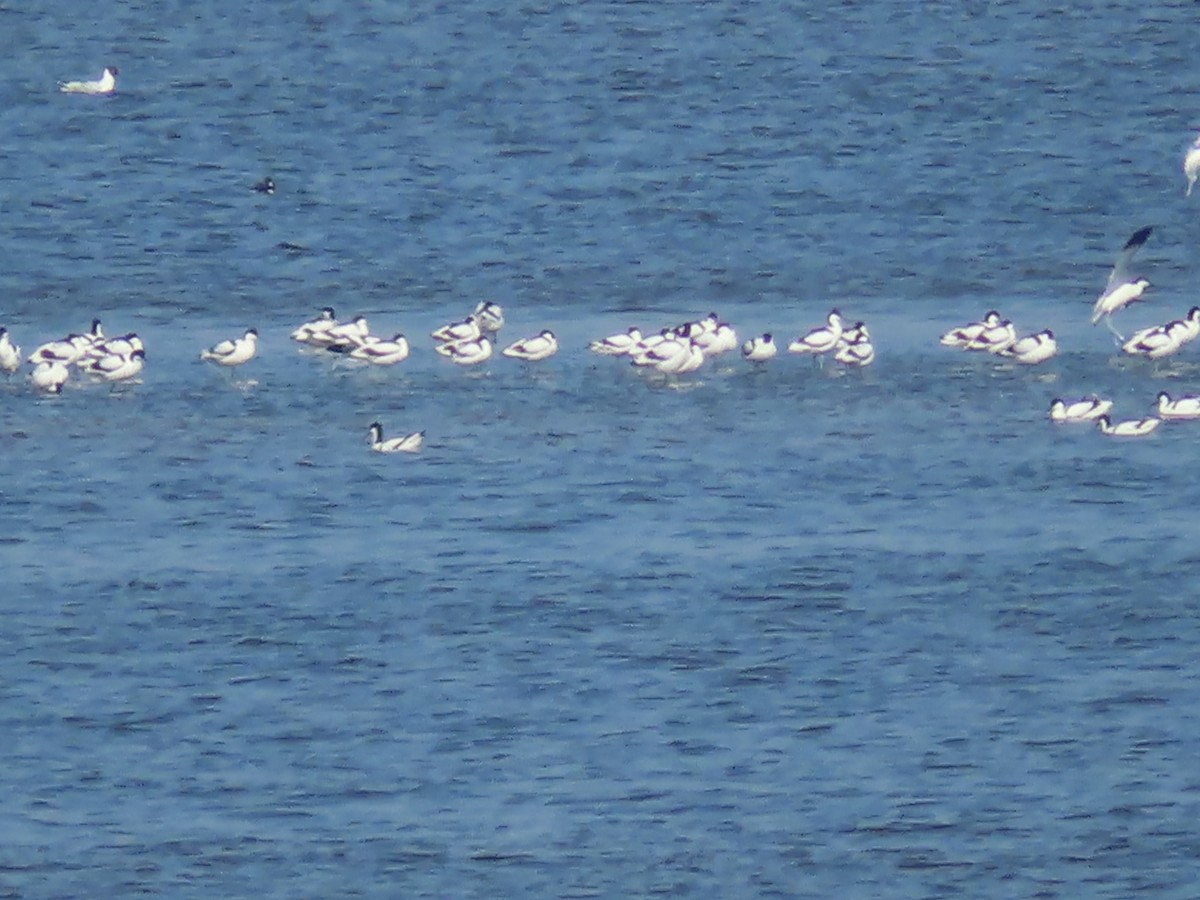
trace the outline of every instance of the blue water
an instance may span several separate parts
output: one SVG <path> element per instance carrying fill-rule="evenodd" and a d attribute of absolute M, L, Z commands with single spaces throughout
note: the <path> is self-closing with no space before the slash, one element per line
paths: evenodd
<path fill-rule="evenodd" d="M 1124 417 L 1149 413 L 1157 391 L 1200 392 L 1194 353 L 1158 367 L 1126 361 L 1088 316 L 1118 247 L 1137 226 L 1157 227 L 1137 264 L 1153 285 L 1147 303 L 1117 317 L 1126 330 L 1181 315 L 1195 300 L 1198 197 L 1183 200 L 1182 152 L 1200 125 L 1194 6 L 1119 0 L 1055 10 L 1033 1 L 910 4 L 658 3 L 86 4 L 64 1 L 0 6 L 0 320 L 27 349 L 102 317 L 108 332 L 139 331 L 149 354 L 142 382 L 117 388 L 71 384 L 61 397 L 36 397 L 21 376 L 0 386 L 0 897 L 654 896 L 1195 897 L 1200 846 L 1200 703 L 1196 428 L 1181 423 L 1128 443 L 1046 421 L 1051 398 L 1104 392 Z M 854 373 L 785 355 L 758 370 L 732 359 L 666 386 L 585 351 L 587 341 L 636 324 L 650 330 L 717 310 L 746 337 L 768 330 L 787 341 L 834 307 L 871 325 L 879 360 Z M 536 370 L 500 358 L 469 372 L 436 358 L 426 334 L 484 299 L 504 304 L 512 337 L 554 328 L 564 350 Z M 366 370 L 297 349 L 287 333 L 326 304 L 414 340 L 413 357 L 393 370 Z M 1060 357 L 1020 371 L 939 348 L 936 336 L 994 306 L 1027 330 L 1055 329 Z M 259 357 L 234 375 L 199 363 L 199 349 L 252 325 L 263 335 Z M 423 453 L 396 459 L 368 452 L 365 429 L 378 418 L 389 433 L 425 429 Z M 121 67 L 120 92 L 109 98 L 58 95 L 57 79 L 97 77 L 105 63 Z M 274 197 L 250 190 L 266 174 L 279 185 Z"/>

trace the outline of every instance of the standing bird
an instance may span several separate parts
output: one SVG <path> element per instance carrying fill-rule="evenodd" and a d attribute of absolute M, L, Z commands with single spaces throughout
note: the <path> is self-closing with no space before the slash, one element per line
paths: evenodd
<path fill-rule="evenodd" d="M 1038 333 L 1020 338 L 1001 351 L 999 355 L 1013 359 L 1020 364 L 1033 365 L 1046 361 L 1055 355 L 1057 351 L 1057 344 L 1052 330 L 1047 329 Z"/>
<path fill-rule="evenodd" d="M 252 328 L 247 330 L 241 338 L 222 341 L 201 353 L 200 358 L 223 366 L 232 367 L 246 363 L 256 355 L 258 335 L 256 330 Z"/>
<path fill-rule="evenodd" d="M 55 360 L 35 363 L 30 377 L 32 384 L 40 390 L 50 393 L 61 393 L 63 385 L 69 378 L 69 370 L 66 364 Z"/>
<path fill-rule="evenodd" d="M 1147 241 L 1153 230 L 1152 225 L 1137 230 L 1127 241 L 1122 249 L 1110 274 L 1104 291 L 1097 300 L 1093 309 L 1092 324 L 1097 324 L 1102 318 L 1117 337 L 1121 337 L 1108 320 L 1109 316 L 1142 297 L 1145 290 L 1150 286 L 1145 278 L 1133 278 L 1128 271 L 1128 267 L 1136 253 Z"/>
<path fill-rule="evenodd" d="M 92 81 L 78 81 L 60 82 L 60 91 L 66 93 L 97 94 L 108 94 L 115 91 L 116 83 L 116 75 L 120 73 L 116 66 L 109 66 L 104 69 L 100 79 Z"/>
<path fill-rule="evenodd" d="M 804 354 L 823 354 L 837 349 L 842 337 L 844 327 L 839 310 L 835 309 L 827 315 L 827 324 L 813 329 L 797 338 L 788 345 L 787 349 L 789 353 Z"/>

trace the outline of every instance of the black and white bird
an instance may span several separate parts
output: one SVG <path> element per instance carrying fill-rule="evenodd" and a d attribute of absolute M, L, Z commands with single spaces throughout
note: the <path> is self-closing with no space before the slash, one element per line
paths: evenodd
<path fill-rule="evenodd" d="M 613 356 L 627 355 L 642 339 L 642 332 L 636 327 L 630 327 L 627 331 L 614 334 L 604 338 L 592 341 L 589 346 L 590 351 L 600 355 Z"/>
<path fill-rule="evenodd" d="M 389 339 L 370 337 L 362 344 L 350 351 L 350 357 L 368 362 L 374 365 L 394 365 L 407 359 L 410 353 L 409 343 L 403 333 L 398 333 Z"/>
<path fill-rule="evenodd" d="M 1200 396 L 1182 396 L 1172 399 L 1167 392 L 1160 392 L 1157 396 L 1158 403 L 1157 408 L 1159 417 L 1165 420 L 1190 420 L 1200 418 Z"/>
<path fill-rule="evenodd" d="M 327 332 L 338 324 L 333 307 L 326 306 L 322 309 L 318 317 L 302 324 L 293 331 L 290 336 L 292 340 L 302 343 L 314 343 L 314 336 Z"/>
<path fill-rule="evenodd" d="M 479 320 L 474 314 L 460 321 L 450 323 L 435 330 L 431 335 L 435 340 L 443 342 L 472 341 L 480 337 L 483 332 Z"/>
<path fill-rule="evenodd" d="M 519 340 L 506 347 L 501 351 L 503 356 L 529 361 L 542 361 L 557 353 L 559 346 L 555 335 L 549 330 L 544 330 L 537 335 Z"/>
<path fill-rule="evenodd" d="M 843 334 L 844 326 L 839 310 L 834 309 L 827 316 L 826 324 L 812 329 L 789 343 L 787 352 L 797 354 L 813 354 L 818 355 L 830 352 L 837 348 Z"/>
<path fill-rule="evenodd" d="M 1147 435 L 1156 430 L 1162 420 L 1156 417 L 1148 417 L 1112 423 L 1106 414 L 1096 419 L 1099 430 L 1104 434 L 1117 437 L 1139 437 Z"/>
<path fill-rule="evenodd" d="M 0 370 L 10 375 L 17 373 L 22 360 L 20 346 L 13 343 L 7 327 L 0 326 Z"/>
<path fill-rule="evenodd" d="M 272 177 L 267 176 L 253 186 L 253 189 L 257 192 L 269 195 L 275 194 L 275 183 Z"/>
<path fill-rule="evenodd" d="M 492 356 L 493 347 L 490 339 L 486 337 L 478 337 L 474 339 L 444 342 L 434 347 L 437 353 L 449 359 L 456 364 L 463 366 L 472 366 L 481 364 Z"/>
<path fill-rule="evenodd" d="M 63 386 L 69 378 L 69 370 L 66 364 L 54 360 L 35 363 L 30 376 L 31 383 L 38 389 L 50 393 L 61 393 Z"/>
<path fill-rule="evenodd" d="M 952 328 L 941 335 L 940 342 L 942 346 L 954 347 L 962 349 L 966 349 L 988 329 L 994 328 L 1000 325 L 1002 318 L 999 312 L 995 310 L 989 310 L 981 320 Z"/>
<path fill-rule="evenodd" d="M 763 335 L 747 340 L 742 346 L 742 352 L 743 358 L 750 362 L 761 363 L 773 358 L 777 355 L 778 349 L 771 333 L 764 333 Z"/>
<path fill-rule="evenodd" d="M 1110 412 L 1113 406 L 1113 400 L 1091 397 L 1069 401 L 1065 401 L 1060 398 L 1056 398 L 1052 401 L 1049 411 L 1049 416 L 1052 421 L 1058 423 L 1085 422 L 1096 420 Z"/>
<path fill-rule="evenodd" d="M 109 382 L 116 382 L 129 380 L 134 378 L 143 371 L 145 359 L 145 351 L 141 349 L 134 349 L 126 355 L 114 353 L 105 355 L 91 360 L 81 368 L 83 372 Z"/>
<path fill-rule="evenodd" d="M 495 334 L 502 328 L 505 323 L 504 313 L 500 305 L 491 301 L 481 301 L 476 307 L 473 314 L 484 334 Z"/>
<path fill-rule="evenodd" d="M 378 422 L 373 422 L 369 428 L 369 441 L 372 451 L 383 453 L 403 452 L 416 453 L 422 448 L 425 431 L 416 432 L 399 437 L 384 439 L 382 425 Z"/>
<path fill-rule="evenodd" d="M 1148 240 L 1153 230 L 1152 225 L 1140 229 L 1132 234 L 1123 247 L 1110 273 L 1104 290 L 1094 305 L 1092 320 L 1093 325 L 1104 319 L 1113 333 L 1119 335 L 1108 320 L 1111 315 L 1141 298 L 1150 284 L 1146 279 L 1132 276 L 1130 272 L 1130 265 L 1135 255 Z"/>
<path fill-rule="evenodd" d="M 257 350 L 258 334 L 256 330 L 252 328 L 247 330 L 241 338 L 224 340 L 201 353 L 200 358 L 206 361 L 210 361 L 222 366 L 231 367 L 242 365 L 255 357 Z"/>
<path fill-rule="evenodd" d="M 1001 351 L 1000 355 L 1025 365 L 1035 365 L 1052 358 L 1057 352 L 1057 343 L 1052 330 L 1047 329 L 1035 334 L 1019 338 Z"/>

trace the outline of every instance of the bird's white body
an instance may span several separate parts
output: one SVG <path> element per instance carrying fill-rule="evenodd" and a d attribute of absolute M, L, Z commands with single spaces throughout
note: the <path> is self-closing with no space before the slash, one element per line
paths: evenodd
<path fill-rule="evenodd" d="M 1160 425 L 1161 419 L 1153 417 L 1122 421 L 1117 423 L 1111 423 L 1108 416 L 1104 415 L 1096 419 L 1100 431 L 1107 435 L 1119 437 L 1138 437 L 1150 434 Z"/>
<path fill-rule="evenodd" d="M 1082 422 L 1093 421 L 1107 415 L 1113 407 L 1113 401 L 1096 397 L 1091 397 L 1068 402 L 1056 398 L 1052 403 L 1049 412 L 1050 419 L 1057 423 Z"/>
<path fill-rule="evenodd" d="M 110 382 L 124 381 L 134 378 L 141 373 L 144 367 L 145 353 L 143 349 L 134 349 L 128 355 L 114 354 L 109 354 L 90 361 L 83 369 L 86 373 Z"/>
<path fill-rule="evenodd" d="M 423 431 L 384 440 L 381 423 L 375 422 L 369 427 L 369 440 L 371 448 L 374 452 L 387 453 L 401 452 L 416 453 L 421 449 L 425 432 Z"/>
<path fill-rule="evenodd" d="M 940 339 L 941 345 L 966 349 L 988 329 L 999 326 L 1002 320 L 1000 315 L 995 309 L 987 312 L 982 320 L 953 328 L 943 334 Z"/>
<path fill-rule="evenodd" d="M 708 358 L 730 352 L 737 349 L 739 344 L 736 332 L 729 323 L 719 323 L 711 330 L 704 331 L 693 339 Z"/>
<path fill-rule="evenodd" d="M 223 366 L 232 367 L 244 364 L 256 356 L 258 335 L 256 329 L 248 329 L 241 338 L 225 340 L 202 352 L 200 358 Z"/>
<path fill-rule="evenodd" d="M 500 330 L 505 323 L 502 307 L 497 303 L 489 301 L 481 301 L 474 311 L 473 316 L 477 321 L 482 332 L 486 334 L 494 334 Z"/>
<path fill-rule="evenodd" d="M 559 346 L 555 336 L 550 330 L 544 330 L 539 334 L 531 337 L 518 340 L 502 350 L 503 356 L 529 361 L 542 361 L 557 353 Z"/>
<path fill-rule="evenodd" d="M 115 67 L 106 67 L 98 80 L 90 81 L 72 81 L 60 83 L 60 91 L 67 93 L 91 94 L 95 95 L 112 93 L 116 87 L 116 76 L 119 70 Z"/>
<path fill-rule="evenodd" d="M 836 362 L 846 366 L 864 367 L 870 365 L 875 359 L 876 353 L 873 345 L 868 338 L 861 338 L 852 342 L 842 342 L 835 351 L 833 357 Z"/>

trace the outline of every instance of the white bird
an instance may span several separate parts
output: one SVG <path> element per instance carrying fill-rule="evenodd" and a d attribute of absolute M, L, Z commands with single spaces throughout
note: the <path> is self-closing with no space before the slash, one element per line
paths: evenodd
<path fill-rule="evenodd" d="M 797 338 L 788 345 L 787 352 L 801 354 L 823 354 L 835 350 L 841 338 L 844 328 L 840 313 L 836 308 L 827 315 L 827 325 L 817 327 Z"/>
<path fill-rule="evenodd" d="M 369 336 L 369 325 L 365 316 L 359 314 L 352 321 L 337 324 L 323 331 L 313 333 L 309 342 L 318 345 L 335 352 L 348 352 L 363 344 Z"/>
<path fill-rule="evenodd" d="M 51 393 L 61 393 L 62 388 L 69 377 L 69 370 L 66 365 L 58 361 L 46 361 L 35 364 L 30 377 L 31 381 L 36 388 Z"/>
<path fill-rule="evenodd" d="M 223 366 L 232 367 L 246 363 L 256 355 L 258 335 L 256 330 L 252 328 L 247 330 L 242 338 L 224 340 L 201 353 L 200 358 Z"/>
<path fill-rule="evenodd" d="M 436 352 L 459 365 L 466 366 L 478 365 L 491 357 L 493 348 L 490 339 L 483 337 L 472 339 L 441 343 L 435 347 Z"/>
<path fill-rule="evenodd" d="M 461 321 L 448 324 L 441 327 L 434 331 L 431 336 L 436 340 L 444 342 L 473 341 L 480 337 L 482 333 L 480 322 L 476 316 L 472 315 Z"/>
<path fill-rule="evenodd" d="M 995 354 L 1000 354 L 1006 351 L 1017 339 L 1015 327 L 1010 320 L 1004 319 L 993 325 L 987 325 L 970 341 L 965 345 L 965 349 L 973 351 L 985 351 Z"/>
<path fill-rule="evenodd" d="M 303 343 L 311 343 L 314 335 L 326 332 L 337 325 L 334 308 L 326 306 L 322 309 L 320 314 L 317 318 L 304 323 L 294 330 L 290 336 L 292 340 Z"/>
<path fill-rule="evenodd" d="M 869 330 L 864 322 L 859 321 L 849 328 L 844 328 L 842 335 L 839 341 L 839 346 L 872 340 Z"/>
<path fill-rule="evenodd" d="M 116 77 L 119 73 L 118 67 L 110 66 L 104 69 L 100 79 L 92 81 L 78 81 L 60 82 L 60 92 L 88 94 L 105 94 L 112 93 L 116 86 Z"/>
<path fill-rule="evenodd" d="M 677 342 L 666 341 L 652 350 L 650 356 L 658 355 L 662 357 L 653 365 L 657 372 L 668 375 L 677 375 L 688 374 L 695 371 L 701 367 L 705 360 L 705 353 L 698 343 L 693 339 L 681 339 Z M 662 351 L 666 348 L 672 348 L 674 352 L 668 355 Z"/>
<path fill-rule="evenodd" d="M 1190 196 L 1195 183 L 1200 174 L 1200 137 L 1197 137 L 1186 153 L 1183 162 L 1183 169 L 1187 182 L 1185 196 Z"/>
<path fill-rule="evenodd" d="M 505 323 L 502 307 L 497 303 L 489 301 L 481 301 L 476 307 L 473 314 L 478 323 L 480 328 L 484 333 L 493 334 L 499 331 Z"/>
<path fill-rule="evenodd" d="M 619 356 L 628 354 L 632 348 L 642 340 L 642 335 L 638 327 L 631 327 L 625 332 L 619 333 L 590 342 L 589 348 L 593 353 L 609 356 Z"/>
<path fill-rule="evenodd" d="M 1020 338 L 1001 351 L 1001 355 L 1012 359 L 1021 364 L 1032 365 L 1043 362 L 1053 357 L 1057 351 L 1057 343 L 1052 330 L 1047 329 L 1039 333 Z"/>
<path fill-rule="evenodd" d="M 1190 333 L 1189 325 L 1180 319 L 1165 324 L 1142 329 L 1136 332 L 1122 344 L 1121 349 L 1127 354 L 1157 359 L 1172 355 L 1188 342 Z"/>
<path fill-rule="evenodd" d="M 739 344 L 736 332 L 730 324 L 721 322 L 713 330 L 704 332 L 693 339 L 703 351 L 707 357 L 712 357 L 738 349 Z"/>
<path fill-rule="evenodd" d="M 554 334 L 549 330 L 543 330 L 540 334 L 517 341 L 502 350 L 503 356 L 530 361 L 542 361 L 557 353 L 559 346 Z"/>
<path fill-rule="evenodd" d="M 766 361 L 776 356 L 778 349 L 770 333 L 766 333 L 759 337 L 753 338 L 745 342 L 742 347 L 742 355 L 748 361 L 757 363 Z"/>
<path fill-rule="evenodd" d="M 1052 421 L 1058 423 L 1093 421 L 1108 414 L 1113 406 L 1113 401 L 1096 397 L 1091 397 L 1067 402 L 1059 398 L 1053 399 L 1049 412 L 1049 416 Z"/>
<path fill-rule="evenodd" d="M 101 340 L 86 351 L 83 359 L 76 362 L 81 365 L 84 360 L 93 360 L 112 355 L 129 356 L 134 350 L 144 350 L 144 343 L 136 333 L 129 333 L 119 337 Z"/>
<path fill-rule="evenodd" d="M 130 351 L 129 355 L 111 354 L 92 360 L 82 369 L 87 373 L 110 382 L 129 380 L 141 373 L 144 367 L 145 353 L 141 348 Z"/>
<path fill-rule="evenodd" d="M 943 334 L 940 339 L 940 345 L 967 349 L 985 330 L 999 326 L 1002 320 L 999 311 L 989 310 L 982 320 L 953 328 Z"/>
<path fill-rule="evenodd" d="M 21 363 L 21 348 L 13 343 L 9 332 L 6 327 L 0 326 L 0 369 L 10 375 L 18 371 Z"/>
<path fill-rule="evenodd" d="M 1109 275 L 1105 289 L 1094 305 L 1092 320 L 1093 325 L 1142 297 L 1150 283 L 1144 278 L 1133 278 L 1129 273 L 1129 266 L 1137 252 L 1147 241 L 1153 230 L 1152 225 L 1137 230 L 1125 243 Z"/>
<path fill-rule="evenodd" d="M 690 354 L 690 339 L 681 337 L 672 329 L 666 329 L 659 334 L 650 336 L 642 341 L 637 350 L 630 354 L 632 366 L 657 368 L 665 362 L 668 366 L 681 364 L 678 358 Z"/>
<path fill-rule="evenodd" d="M 425 432 L 421 431 L 398 437 L 385 440 L 383 436 L 382 426 L 379 422 L 375 422 L 370 425 L 369 432 L 369 440 L 372 451 L 383 453 L 401 452 L 416 453 L 421 449 Z"/>
<path fill-rule="evenodd" d="M 862 367 L 870 365 L 875 359 L 875 350 L 869 339 L 860 339 L 853 342 L 841 343 L 834 353 L 834 360 L 842 365 Z"/>
<path fill-rule="evenodd" d="M 34 363 L 56 361 L 71 364 L 75 363 L 86 355 L 104 338 L 102 325 L 99 319 L 94 319 L 90 331 L 85 333 L 73 333 L 61 339 L 48 342 L 39 346 L 29 357 L 29 362 Z"/>
<path fill-rule="evenodd" d="M 1119 437 L 1138 437 L 1147 435 L 1154 431 L 1161 423 L 1161 419 L 1154 417 L 1149 417 L 1124 421 L 1112 424 L 1108 416 L 1104 415 L 1096 419 L 1100 431 L 1107 435 Z"/>
<path fill-rule="evenodd" d="M 374 338 L 367 338 L 365 342 L 351 351 L 349 355 L 353 358 L 366 361 L 376 365 L 392 365 L 407 359 L 410 353 L 410 346 L 404 334 L 398 333 L 390 339 Z"/>
<path fill-rule="evenodd" d="M 1161 392 L 1157 395 L 1159 416 L 1165 420 L 1187 420 L 1200 418 L 1200 396 L 1182 396 L 1172 400 L 1167 392 Z"/>

